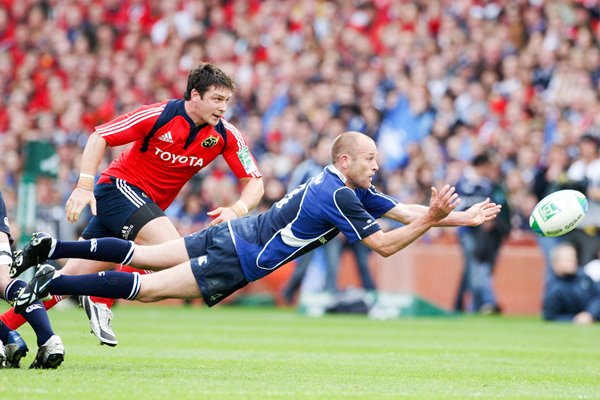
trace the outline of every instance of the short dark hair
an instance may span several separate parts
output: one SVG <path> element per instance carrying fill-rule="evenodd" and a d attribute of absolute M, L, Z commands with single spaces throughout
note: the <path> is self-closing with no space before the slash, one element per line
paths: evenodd
<path fill-rule="evenodd" d="M 593 134 L 589 133 L 584 133 L 580 138 L 580 143 L 583 142 L 587 142 L 595 144 L 597 149 L 600 149 L 600 138 L 597 136 Z"/>
<path fill-rule="evenodd" d="M 202 98 L 206 92 L 212 87 L 221 88 L 226 88 L 235 91 L 236 87 L 235 83 L 231 77 L 224 72 L 217 66 L 211 63 L 208 62 L 202 63 L 190 71 L 188 78 L 186 90 L 183 96 L 185 100 L 191 100 L 191 92 L 194 88 Z"/>
<path fill-rule="evenodd" d="M 492 159 L 490 155 L 486 153 L 481 153 L 483 154 L 478 154 L 472 158 L 471 163 L 475 167 L 484 165 L 488 165 L 492 163 Z"/>

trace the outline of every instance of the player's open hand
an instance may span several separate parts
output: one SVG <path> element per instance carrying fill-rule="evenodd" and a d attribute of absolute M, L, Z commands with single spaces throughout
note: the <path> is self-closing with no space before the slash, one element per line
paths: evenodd
<path fill-rule="evenodd" d="M 477 226 L 494 219 L 497 217 L 501 210 L 502 206 L 492 202 L 488 197 L 487 199 L 481 202 L 475 204 L 465 211 L 467 214 L 470 226 Z"/>
<path fill-rule="evenodd" d="M 443 219 L 458 206 L 461 200 L 455 192 L 455 187 L 447 184 L 439 192 L 435 187 L 431 187 L 432 192 L 428 212 L 429 215 L 436 223 Z"/>
<path fill-rule="evenodd" d="M 220 207 L 216 209 L 208 212 L 207 211 L 207 215 L 216 218 L 210 223 L 210 227 L 218 224 L 238 217 L 238 216 L 234 209 L 230 207 Z"/>
<path fill-rule="evenodd" d="M 84 208 L 89 204 L 93 215 L 96 215 L 96 200 L 93 191 L 79 188 L 75 188 L 66 203 L 66 216 L 68 221 L 72 223 L 76 222 Z"/>

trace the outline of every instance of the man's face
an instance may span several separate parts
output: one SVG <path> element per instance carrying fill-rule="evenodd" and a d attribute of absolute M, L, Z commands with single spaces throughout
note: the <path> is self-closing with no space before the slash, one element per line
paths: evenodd
<path fill-rule="evenodd" d="M 554 271 L 557 276 L 563 276 L 572 275 L 577 272 L 578 264 L 577 256 L 576 251 L 573 247 L 565 247 L 558 248 L 552 260 L 553 264 Z"/>
<path fill-rule="evenodd" d="M 191 108 L 190 117 L 198 124 L 207 123 L 214 126 L 218 123 L 220 118 L 224 115 L 232 95 L 232 91 L 226 88 L 221 87 L 217 88 L 213 86 L 201 97 L 199 93 L 195 90 L 192 90 L 191 95 Z"/>
<path fill-rule="evenodd" d="M 580 141 L 579 147 L 581 154 L 583 158 L 596 158 L 598 155 L 598 148 L 597 144 L 593 140 L 587 139 Z"/>
<path fill-rule="evenodd" d="M 378 165 L 376 161 L 377 151 L 376 147 L 373 141 L 365 137 L 359 139 L 356 151 L 354 155 L 349 157 L 348 163 L 348 167 L 345 173 L 347 180 L 347 185 L 353 189 L 359 187 L 359 188 L 368 189 L 372 186 L 372 179 L 375 173 L 378 169 Z"/>

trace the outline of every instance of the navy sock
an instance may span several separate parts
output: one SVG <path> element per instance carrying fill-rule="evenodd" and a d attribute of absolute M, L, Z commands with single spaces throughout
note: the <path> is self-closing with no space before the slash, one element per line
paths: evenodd
<path fill-rule="evenodd" d="M 130 264 L 133 254 L 134 246 L 134 242 L 116 238 L 100 238 L 96 239 L 75 241 L 57 241 L 54 251 L 50 256 L 51 259 L 70 258 L 78 258 L 102 261 L 108 261 L 126 265 Z"/>
<path fill-rule="evenodd" d="M 28 306 L 22 315 L 32 328 L 36 334 L 38 347 L 42 345 L 54 334 L 45 308 L 41 301 L 37 301 Z M 5 299 L 12 299 L 16 296 L 20 289 L 26 286 L 26 282 L 17 279 L 8 284 L 5 290 Z"/>
<path fill-rule="evenodd" d="M 119 298 L 131 300 L 135 299 L 140 289 L 140 277 L 138 273 L 133 273 L 109 271 L 103 271 L 96 274 L 91 274 L 71 276 L 62 275 L 52 280 L 49 287 L 50 294 L 59 295 L 87 295 L 108 298 Z"/>

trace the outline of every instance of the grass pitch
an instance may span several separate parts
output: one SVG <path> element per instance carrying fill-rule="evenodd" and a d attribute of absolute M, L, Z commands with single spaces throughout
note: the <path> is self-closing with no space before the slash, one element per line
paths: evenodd
<path fill-rule="evenodd" d="M 388 321 L 371 321 L 364 316 L 336 315 L 315 319 L 303 316 L 290 309 L 219 307 L 209 309 L 196 305 L 192 307 L 164 306 L 143 307 L 123 304 L 116 308 L 113 326 L 120 342 L 116 348 L 101 347 L 89 332 L 85 313 L 80 309 L 52 311 L 51 316 L 55 330 L 62 338 L 66 347 L 65 363 L 56 370 L 26 370 L 36 353 L 35 339 L 29 326 L 19 330 L 30 346 L 30 352 L 19 370 L 0 369 L 0 399 L 86 399 L 346 399 L 466 399 L 471 398 L 530 399 L 600 399 L 600 327 L 545 323 L 536 318 L 462 316 L 458 317 L 411 318 Z"/>

